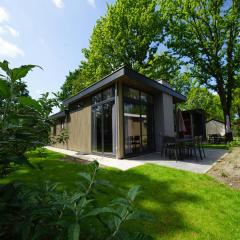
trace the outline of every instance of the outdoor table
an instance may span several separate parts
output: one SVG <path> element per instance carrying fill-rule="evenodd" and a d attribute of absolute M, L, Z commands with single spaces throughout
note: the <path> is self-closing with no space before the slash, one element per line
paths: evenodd
<path fill-rule="evenodd" d="M 178 152 L 178 156 L 179 160 L 182 160 L 184 157 L 184 150 L 186 146 L 187 142 L 188 144 L 190 143 L 194 145 L 195 144 L 195 140 L 192 136 L 191 138 L 177 138 L 175 139 L 176 145 Z"/>

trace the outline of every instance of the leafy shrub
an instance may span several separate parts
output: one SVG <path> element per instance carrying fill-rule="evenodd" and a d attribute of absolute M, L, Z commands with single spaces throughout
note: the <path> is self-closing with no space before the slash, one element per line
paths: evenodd
<path fill-rule="evenodd" d="M 48 93 L 42 95 L 42 96 L 38 101 L 31 98 L 28 94 L 26 84 L 22 80 L 28 73 L 31 70 L 38 66 L 32 65 L 24 65 L 14 69 L 9 68 L 9 64 L 7 61 L 0 62 L 0 68 L 4 74 L 0 74 L 0 173 L 2 177 L 9 173 L 13 164 L 26 164 L 30 166 L 30 164 L 24 152 L 46 145 L 50 142 L 50 128 L 54 121 L 50 117 L 51 109 L 58 103 L 54 98 L 50 99 Z M 60 138 L 62 141 L 66 134 Z"/>
<path fill-rule="evenodd" d="M 90 164 L 90 173 L 85 172 L 78 174 L 84 179 L 79 184 L 79 191 L 74 193 L 62 192 L 57 191 L 57 184 L 49 183 L 44 183 L 30 187 L 22 184 L 10 184 L 1 187 L 0 192 L 0 236 L 2 240 L 15 239 L 59 239 L 71 239 L 76 240 L 80 239 L 89 240 L 107 239 L 124 240 L 145 240 L 152 238 L 141 233 L 127 232 L 125 226 L 128 221 L 143 220 L 149 220 L 149 217 L 145 214 L 136 210 L 134 206 L 134 201 L 139 191 L 139 186 L 132 187 L 126 194 L 122 194 L 119 198 L 113 200 L 103 207 L 97 199 L 102 195 L 110 191 L 112 192 L 114 188 L 108 182 L 95 178 L 99 169 L 99 165 L 96 161 Z"/>
<path fill-rule="evenodd" d="M 236 147 L 240 146 L 240 137 L 236 137 L 232 140 L 234 141 L 229 142 L 229 147 Z"/>

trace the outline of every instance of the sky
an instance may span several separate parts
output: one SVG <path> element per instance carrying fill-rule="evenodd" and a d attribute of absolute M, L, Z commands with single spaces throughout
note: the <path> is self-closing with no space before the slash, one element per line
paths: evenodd
<path fill-rule="evenodd" d="M 35 64 L 40 66 L 44 69 L 35 69 L 24 79 L 27 83 L 30 94 L 33 98 L 38 98 L 43 92 L 55 92 L 59 90 L 64 81 L 67 74 L 78 66 L 83 57 L 80 49 L 88 47 L 89 39 L 97 19 L 106 13 L 107 3 L 113 3 L 115 0 L 0 0 L 0 61 L 6 60 L 10 63 L 10 67 L 15 67 L 27 64 Z"/>

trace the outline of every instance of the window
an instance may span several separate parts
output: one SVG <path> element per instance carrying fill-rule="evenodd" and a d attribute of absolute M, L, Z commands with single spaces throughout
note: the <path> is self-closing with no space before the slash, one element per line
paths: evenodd
<path fill-rule="evenodd" d="M 114 97 L 114 88 L 112 87 L 113 88 L 109 88 L 103 91 L 102 94 L 102 99 L 103 101 Z"/>
<path fill-rule="evenodd" d="M 95 94 L 92 98 L 92 104 L 94 105 L 102 102 L 108 100 L 113 100 L 115 93 L 114 94 L 115 89 L 116 88 L 112 87 Z"/>
<path fill-rule="evenodd" d="M 124 89 L 124 97 L 126 97 L 132 99 L 139 100 L 140 92 L 137 90 L 132 88 L 126 87 Z"/>
<path fill-rule="evenodd" d="M 124 87 L 124 125 L 125 147 L 125 154 L 134 154 L 142 152 L 151 150 L 153 146 L 153 113 L 152 96 L 148 94 L 132 88 Z"/>
<path fill-rule="evenodd" d="M 152 103 L 153 102 L 152 97 L 152 96 L 146 93 L 142 92 L 141 91 L 140 97 L 141 101 L 145 103 Z"/>
<path fill-rule="evenodd" d="M 97 103 L 102 101 L 102 93 L 99 93 L 95 95 L 92 97 L 92 102 L 93 104 L 97 104 Z"/>
<path fill-rule="evenodd" d="M 114 94 L 115 88 L 111 87 L 100 92 L 96 94 L 92 97 L 92 105 L 93 103 L 92 110 L 92 151 L 95 152 L 105 154 L 115 154 L 116 146 L 116 140 L 115 142 L 116 137 L 115 116 L 114 117 L 115 109 L 115 101 Z"/>

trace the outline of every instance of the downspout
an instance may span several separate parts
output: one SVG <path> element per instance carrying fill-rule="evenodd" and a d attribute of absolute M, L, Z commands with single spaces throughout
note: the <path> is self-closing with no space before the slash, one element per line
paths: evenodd
<path fill-rule="evenodd" d="M 119 106 L 118 97 L 118 83 L 116 80 L 115 87 L 115 127 L 116 125 L 115 130 L 116 128 L 115 132 L 116 130 L 115 135 L 115 156 L 117 160 L 118 148 L 118 133 L 119 121 L 118 110 Z"/>

